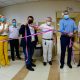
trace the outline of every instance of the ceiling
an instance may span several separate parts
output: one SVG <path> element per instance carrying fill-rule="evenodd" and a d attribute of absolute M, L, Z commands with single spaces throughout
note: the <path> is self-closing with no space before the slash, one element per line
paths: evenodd
<path fill-rule="evenodd" d="M 39 1 L 37 0 L 0 0 L 0 7 L 3 7 L 15 4 L 23 3 L 33 1 Z"/>
<path fill-rule="evenodd" d="M 3 7 L 15 4 L 23 3 L 27 2 L 40 1 L 51 1 L 49 0 L 0 0 L 0 7 Z M 60 0 L 50 0 L 53 1 L 62 1 Z M 80 0 L 74 0 L 76 1 L 80 1 Z M 64 1 L 66 0 L 62 0 Z M 70 1 L 71 0 L 69 0 L 69 1 Z"/>

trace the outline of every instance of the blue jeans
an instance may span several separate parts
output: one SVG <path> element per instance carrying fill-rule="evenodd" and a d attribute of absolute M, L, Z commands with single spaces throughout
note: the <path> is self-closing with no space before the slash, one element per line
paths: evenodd
<path fill-rule="evenodd" d="M 31 66 L 33 53 L 34 53 L 34 42 L 32 42 L 30 46 L 27 46 L 27 50 L 26 52 L 26 47 L 23 47 L 24 57 L 25 55 L 25 60 L 26 64 Z M 28 55 L 27 56 L 27 54 L 28 54 Z M 26 60 L 27 60 L 27 61 L 26 62 Z"/>

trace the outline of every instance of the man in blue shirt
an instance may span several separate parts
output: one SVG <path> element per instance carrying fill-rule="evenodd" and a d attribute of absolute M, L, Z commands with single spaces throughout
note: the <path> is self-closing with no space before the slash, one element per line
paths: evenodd
<path fill-rule="evenodd" d="M 72 47 L 71 45 L 70 47 L 70 41 L 71 43 L 74 32 L 77 30 L 77 27 L 75 23 L 71 18 L 70 20 L 69 13 L 66 9 L 64 12 L 64 16 L 63 19 L 61 19 L 59 23 L 60 27 L 61 37 L 60 36 L 61 48 L 61 59 L 60 60 L 61 64 L 60 68 L 62 69 L 64 66 L 64 62 L 65 58 L 66 46 L 68 49 L 68 55 L 67 64 L 69 68 L 72 68 L 71 61 Z"/>

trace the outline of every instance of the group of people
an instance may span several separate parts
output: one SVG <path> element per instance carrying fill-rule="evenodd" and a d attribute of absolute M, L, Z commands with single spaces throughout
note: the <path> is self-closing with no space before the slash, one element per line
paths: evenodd
<path fill-rule="evenodd" d="M 38 37 L 37 35 L 33 35 L 37 33 L 37 30 L 39 30 L 46 33 L 44 33 L 42 35 L 42 39 L 43 55 L 43 65 L 45 66 L 47 65 L 47 61 L 51 66 L 52 64 L 52 53 L 53 43 L 56 43 L 56 32 L 58 31 L 56 31 L 54 26 L 52 26 L 52 19 L 51 17 L 47 17 L 45 23 L 40 25 L 41 26 L 35 25 L 33 25 L 34 21 L 34 17 L 32 16 L 28 16 L 27 21 L 27 23 L 22 25 L 21 26 L 19 30 L 19 27 L 17 25 L 16 19 L 13 19 L 12 22 L 11 26 L 10 24 L 6 22 L 6 20 L 5 16 L 0 16 L 0 65 L 7 65 L 9 64 L 8 53 L 8 40 L 10 43 L 11 53 L 11 57 L 14 62 L 15 58 L 14 49 L 16 50 L 16 55 L 18 59 L 21 59 L 19 52 L 19 35 L 22 35 L 22 37 L 21 41 L 20 46 L 23 47 L 23 51 L 25 59 L 26 68 L 31 71 L 34 71 L 34 68 L 32 68 L 37 66 L 33 63 L 33 57 L 32 59 L 34 52 L 34 50 L 38 42 Z M 69 68 L 72 68 L 71 61 L 72 50 L 72 46 L 70 44 L 72 40 L 73 42 L 73 37 L 74 33 L 78 30 L 76 25 L 74 21 L 75 20 L 70 19 L 69 14 L 69 12 L 65 10 L 64 13 L 63 19 L 61 19 L 59 23 L 61 35 L 60 39 L 61 47 L 61 56 L 60 60 L 61 66 L 60 65 L 61 70 L 64 66 L 65 62 L 64 63 L 65 57 L 66 46 L 68 49 L 68 57 L 67 64 Z M 51 30 L 49 31 L 47 30 Z M 45 31 L 47 31 L 49 32 L 47 32 Z"/>
<path fill-rule="evenodd" d="M 36 67 L 36 66 L 33 62 L 32 56 L 33 57 L 34 50 L 38 42 L 38 37 L 37 35 L 31 36 L 29 36 L 37 33 L 37 30 L 40 30 L 44 32 L 47 30 L 50 30 L 51 28 L 52 31 L 47 32 L 43 34 L 42 35 L 43 54 L 43 65 L 45 66 L 47 65 L 47 61 L 51 66 L 52 64 L 52 53 L 53 41 L 57 41 L 55 39 L 54 27 L 50 24 L 52 23 L 52 19 L 51 17 L 47 17 L 46 20 L 47 21 L 43 24 L 39 26 L 37 26 L 33 25 L 34 19 L 34 17 L 33 16 L 29 16 L 27 19 L 27 21 L 26 25 L 22 24 L 24 25 L 21 25 L 20 29 L 18 25 L 17 27 L 17 23 L 16 19 L 13 19 L 11 24 L 6 21 L 6 17 L 4 16 L 0 16 L 0 65 L 5 66 L 5 65 L 9 65 L 10 63 L 8 56 L 8 42 L 10 43 L 11 55 L 12 62 L 13 61 L 15 61 L 16 56 L 19 59 L 21 59 L 19 51 L 19 47 L 20 45 L 23 49 L 23 51 L 25 59 L 26 68 L 29 70 L 33 71 L 35 70 L 31 67 Z M 19 43 L 19 38 L 20 40 L 19 36 L 22 35 L 22 38 L 20 44 Z M 15 52 L 16 50 L 16 54 L 15 56 Z M 28 36 L 30 37 L 27 37 Z"/>
<path fill-rule="evenodd" d="M 47 17 L 46 20 L 47 21 L 43 24 L 39 26 L 32 25 L 34 20 L 35 19 L 31 16 L 29 16 L 28 19 L 28 21 L 26 25 L 22 25 L 19 31 L 19 32 L 22 36 L 23 37 L 25 38 L 22 38 L 21 43 L 22 48 L 23 46 L 23 51 L 25 56 L 25 60 L 27 69 L 32 70 L 30 71 L 34 71 L 33 67 L 37 67 L 36 66 L 33 62 L 33 61 L 32 57 L 34 52 L 34 48 L 35 48 L 38 41 L 38 39 L 37 35 L 34 36 L 30 36 L 28 35 L 32 35 L 37 33 L 37 30 L 41 30 L 43 32 L 50 30 L 53 30 L 48 32 L 47 32 L 43 34 L 42 33 L 42 38 L 43 52 L 43 65 L 46 66 L 47 65 L 47 61 L 51 66 L 52 64 L 52 54 L 53 40 L 55 41 L 55 38 L 54 27 L 51 25 L 52 19 L 51 17 Z M 28 36 L 30 37 L 24 37 L 27 36 Z"/>
<path fill-rule="evenodd" d="M 8 57 L 8 40 L 10 42 L 11 56 L 12 60 L 14 61 L 15 60 L 15 56 L 14 51 L 15 53 L 14 48 L 16 51 L 16 55 L 18 59 L 21 59 L 19 52 L 19 38 L 18 40 L 19 34 L 19 30 L 17 25 L 16 27 L 16 19 L 13 19 L 12 22 L 11 26 L 10 23 L 6 22 L 6 17 L 1 15 L 0 16 L 0 65 L 5 66 L 5 65 L 9 65 L 10 63 L 10 61 Z"/>

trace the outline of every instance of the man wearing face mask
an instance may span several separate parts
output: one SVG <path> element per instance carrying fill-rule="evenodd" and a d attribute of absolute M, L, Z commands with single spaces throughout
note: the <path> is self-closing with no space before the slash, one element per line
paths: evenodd
<path fill-rule="evenodd" d="M 0 65 L 4 66 L 9 65 L 8 52 L 8 41 L 3 41 L 8 39 L 8 31 L 9 23 L 6 22 L 6 20 L 5 16 L 1 16 L 0 21 L 1 21 L 0 26 L 0 40 L 4 42 L 0 42 Z"/>
<path fill-rule="evenodd" d="M 37 66 L 32 62 L 33 52 L 34 54 L 34 49 L 36 45 L 38 40 L 37 36 L 33 36 L 27 37 L 25 36 L 28 36 L 32 34 L 35 34 L 36 32 L 36 31 L 32 25 L 34 20 L 33 16 L 29 16 L 28 19 L 28 21 L 26 25 L 21 25 L 21 27 L 19 31 L 19 32 L 22 36 L 23 37 L 25 38 L 22 38 L 21 43 L 22 48 L 23 46 L 23 50 L 25 57 L 26 68 L 31 71 L 34 71 L 34 68 L 32 68 Z"/>
<path fill-rule="evenodd" d="M 70 20 L 69 13 L 69 12 L 65 10 L 64 13 L 64 15 L 63 19 L 61 19 L 59 23 L 60 27 L 61 35 L 60 39 L 61 47 L 61 56 L 60 61 L 61 65 L 60 68 L 62 69 L 64 66 L 65 55 L 66 47 L 68 48 L 68 53 L 67 64 L 69 68 L 72 68 L 71 61 L 72 50 L 72 46 L 70 46 L 70 44 L 72 40 L 74 32 L 76 32 L 77 28 L 76 24 L 75 23 L 71 18 Z"/>
<path fill-rule="evenodd" d="M 21 59 L 19 52 L 19 38 L 18 40 L 19 34 L 19 29 L 16 22 L 16 19 L 13 19 L 12 22 L 12 24 L 9 28 L 9 39 L 11 39 L 10 42 L 11 54 L 12 61 L 16 60 L 15 59 L 14 49 L 15 49 L 17 58 L 20 59 Z"/>
<path fill-rule="evenodd" d="M 53 30 L 46 33 L 42 34 L 42 38 L 43 52 L 43 65 L 46 66 L 47 65 L 47 61 L 51 66 L 52 64 L 52 51 L 53 45 L 53 41 L 57 41 L 54 39 L 56 39 L 54 35 L 56 34 L 53 32 L 54 28 L 51 24 L 52 22 L 52 18 L 51 17 L 47 17 L 46 22 L 47 23 L 42 24 L 39 28 L 42 30 L 40 31 L 44 31 Z"/>

